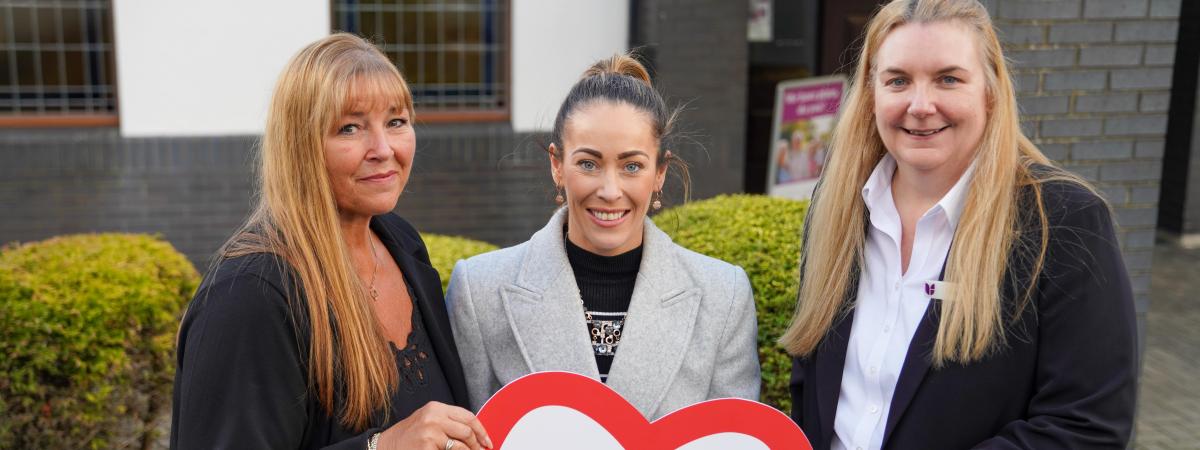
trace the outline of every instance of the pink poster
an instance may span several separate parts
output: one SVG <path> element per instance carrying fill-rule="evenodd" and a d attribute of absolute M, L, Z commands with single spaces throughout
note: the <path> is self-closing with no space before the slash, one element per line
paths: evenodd
<path fill-rule="evenodd" d="M 777 88 L 775 113 L 773 118 L 771 160 L 767 191 L 771 195 L 797 199 L 804 199 L 809 197 L 823 169 L 827 152 L 827 146 L 845 89 L 845 78 L 838 76 L 780 82 Z"/>

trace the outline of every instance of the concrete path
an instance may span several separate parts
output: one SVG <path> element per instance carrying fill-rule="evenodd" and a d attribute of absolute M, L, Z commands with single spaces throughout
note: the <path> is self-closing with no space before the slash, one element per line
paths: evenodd
<path fill-rule="evenodd" d="M 1146 344 L 1139 396 L 1139 413 L 1134 447 L 1140 449 L 1200 449 L 1200 249 L 1184 250 L 1170 243 L 1159 242 L 1156 246 L 1153 264 L 1150 305 L 1146 328 Z"/>

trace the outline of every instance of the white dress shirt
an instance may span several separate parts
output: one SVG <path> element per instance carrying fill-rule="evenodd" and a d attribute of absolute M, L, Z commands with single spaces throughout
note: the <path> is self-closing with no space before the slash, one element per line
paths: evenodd
<path fill-rule="evenodd" d="M 901 267 L 901 221 L 892 196 L 891 183 L 897 162 L 889 155 L 885 155 L 875 168 L 862 190 L 862 195 L 871 217 L 865 244 L 864 265 L 859 282 L 852 326 L 846 356 L 835 418 L 832 448 L 837 450 L 881 449 L 892 397 L 913 335 L 926 310 L 930 297 L 924 291 L 925 282 L 938 280 L 951 244 L 974 166 L 970 167 L 943 198 L 921 216 L 917 223 L 907 273 Z"/>

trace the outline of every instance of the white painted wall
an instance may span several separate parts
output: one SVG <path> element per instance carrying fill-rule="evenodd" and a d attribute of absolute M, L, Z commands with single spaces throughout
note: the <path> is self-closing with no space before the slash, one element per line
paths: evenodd
<path fill-rule="evenodd" d="M 330 33 L 330 3 L 325 0 L 113 0 L 118 80 L 118 95 L 121 130 L 124 136 L 188 136 L 261 134 L 270 93 L 281 68 L 294 53 L 308 43 Z M 584 68 L 598 59 L 627 49 L 629 4 L 627 0 L 512 0 L 511 120 L 515 131 L 550 130 L 559 105 Z"/>
<path fill-rule="evenodd" d="M 263 128 L 268 101 L 276 79 L 286 62 L 301 47 L 330 33 L 330 2 L 324 0 L 113 0 L 118 83 L 119 114 L 122 134 L 126 136 L 178 136 L 259 134 Z"/>
<path fill-rule="evenodd" d="M 627 50 L 629 26 L 629 2 L 625 0 L 512 0 L 512 46 L 511 75 L 512 89 L 511 120 L 515 131 L 542 131 L 551 129 L 560 104 L 581 73 L 597 59 Z"/>

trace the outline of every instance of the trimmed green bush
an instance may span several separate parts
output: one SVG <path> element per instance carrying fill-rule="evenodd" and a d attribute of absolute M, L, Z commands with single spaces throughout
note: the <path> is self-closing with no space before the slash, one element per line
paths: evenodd
<path fill-rule="evenodd" d="M 0 253 L 0 418 L 0 448 L 89 448 L 141 446 L 155 437 L 154 421 L 169 407 L 174 368 L 173 351 L 181 311 L 196 289 L 200 277 L 186 258 L 161 239 L 142 235 L 100 234 L 57 237 L 41 242 L 6 247 Z"/>
<path fill-rule="evenodd" d="M 787 328 L 797 299 L 801 230 L 808 203 L 798 201 L 755 195 L 725 195 L 664 210 L 655 216 L 655 224 L 672 236 L 676 244 L 745 268 L 753 287 L 757 309 L 759 354 L 763 379 L 761 400 L 788 413 L 791 404 L 787 388 L 790 374 L 790 358 L 775 342 Z"/>
<path fill-rule="evenodd" d="M 453 267 L 457 261 L 479 254 L 498 249 L 498 247 L 485 242 L 454 236 L 449 236 L 433 234 L 421 234 L 429 253 L 430 259 L 434 267 L 438 272 L 441 280 L 443 292 L 446 290 Z"/>

